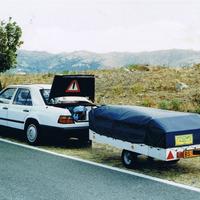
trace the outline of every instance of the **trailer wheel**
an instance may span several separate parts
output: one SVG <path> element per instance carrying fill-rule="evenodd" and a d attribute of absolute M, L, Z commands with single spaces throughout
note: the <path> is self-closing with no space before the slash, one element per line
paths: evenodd
<path fill-rule="evenodd" d="M 121 157 L 123 165 L 127 168 L 132 168 L 136 165 L 137 159 L 138 154 L 135 153 L 127 150 L 123 150 L 122 153 Z"/>
<path fill-rule="evenodd" d="M 176 165 L 179 161 L 181 159 L 176 159 L 178 160 L 166 161 L 165 164 L 168 165 Z"/>
<path fill-rule="evenodd" d="M 149 156 L 148 155 L 147 160 L 150 164 L 151 163 L 154 161 L 154 158 Z"/>

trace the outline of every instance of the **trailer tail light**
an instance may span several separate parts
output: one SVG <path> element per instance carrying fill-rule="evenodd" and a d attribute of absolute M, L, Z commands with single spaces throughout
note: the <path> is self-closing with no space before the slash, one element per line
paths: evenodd
<path fill-rule="evenodd" d="M 73 118 L 70 116 L 60 116 L 58 120 L 58 123 L 63 124 L 73 124 L 74 122 Z"/>
<path fill-rule="evenodd" d="M 171 160 L 174 159 L 174 155 L 173 155 L 172 151 L 169 151 L 167 158 L 167 160 Z"/>

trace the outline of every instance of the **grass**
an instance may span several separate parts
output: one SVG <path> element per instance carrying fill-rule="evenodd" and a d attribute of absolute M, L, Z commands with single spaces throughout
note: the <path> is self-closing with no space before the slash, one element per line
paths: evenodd
<path fill-rule="evenodd" d="M 123 68 L 111 70 L 101 70 L 97 71 L 81 72 L 83 74 L 94 74 L 96 77 L 96 103 L 101 104 L 123 104 L 148 106 L 157 108 L 200 113 L 200 85 L 200 64 L 190 68 L 179 69 L 171 68 L 152 67 L 144 66 L 135 66 L 130 66 L 125 69 Z M 176 165 L 170 166 L 164 165 L 161 161 L 150 162 L 146 159 L 142 157 L 140 160 L 140 165 L 134 171 L 185 184 L 191 185 L 196 187 L 200 187 L 200 158 L 183 159 Z M 69 144 L 45 144 L 39 147 L 59 153 L 73 156 L 117 167 L 123 168 L 120 158 L 121 150 L 111 147 L 112 146 L 94 143 L 92 148 L 86 148 L 80 147 L 75 141 Z M 47 74 L 21 75 L 0 75 L 0 79 L 2 87 L 12 84 L 39 83 L 51 83 L 55 74 Z M 181 91 L 176 91 L 176 83 L 183 82 L 190 87 Z M 8 138 L 15 141 L 16 137 L 18 141 L 23 142 L 16 134 L 11 134 Z M 0 136 L 5 137 L 5 135 Z"/>

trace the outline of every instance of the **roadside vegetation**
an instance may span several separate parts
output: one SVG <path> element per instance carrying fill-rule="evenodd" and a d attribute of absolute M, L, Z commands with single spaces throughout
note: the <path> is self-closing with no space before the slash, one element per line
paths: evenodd
<path fill-rule="evenodd" d="M 22 33 L 22 29 L 15 21 L 14 22 L 10 16 L 8 21 L 0 20 L 0 72 L 4 72 L 10 69 L 15 67 L 17 63 L 17 50 L 23 43 L 23 41 L 21 41 Z"/>
<path fill-rule="evenodd" d="M 163 67 L 135 66 L 135 65 L 117 69 L 107 70 L 102 70 L 81 72 L 81 74 L 94 74 L 96 77 L 96 104 L 122 104 L 137 105 L 151 107 L 155 107 L 163 109 L 175 110 L 178 111 L 193 112 L 200 113 L 200 64 L 189 68 L 171 68 Z M 47 74 L 32 74 L 22 75 L 4 74 L 0 75 L 0 79 L 2 87 L 5 87 L 10 84 L 52 83 L 54 74 L 49 73 Z M 177 84 L 182 83 L 187 85 L 188 87 L 181 90 L 177 89 Z M 79 72 L 70 72 L 66 71 L 65 74 L 75 74 Z"/>
<path fill-rule="evenodd" d="M 96 104 L 124 104 L 146 106 L 179 111 L 200 113 L 200 64 L 190 68 L 167 68 L 163 67 L 137 66 L 136 65 L 118 69 L 81 72 L 83 74 L 94 74 L 96 77 Z M 196 158 L 180 160 L 177 165 L 170 166 L 166 165 L 159 161 L 151 162 L 147 161 L 147 159 L 141 158 L 140 162 L 141 164 L 134 170 L 139 172 L 173 181 L 198 187 L 200 187 L 200 158 Z M 63 145 L 50 144 L 39 146 L 42 148 L 52 151 L 85 159 L 113 166 L 123 168 L 120 158 L 121 151 L 108 145 L 105 145 L 94 143 L 92 148 L 87 148 L 81 147 L 74 142 L 62 144 Z M 0 79 L 2 87 L 12 84 L 39 83 L 51 83 L 53 79 L 54 74 L 49 73 L 47 74 L 37 74 L 17 75 L 1 74 Z M 177 88 L 177 84 L 182 83 L 188 86 L 183 89 Z M 65 72 L 65 74 L 72 74 L 69 72 Z M 9 138 L 14 138 L 16 137 L 9 136 Z M 1 137 L 8 137 L 4 135 Z M 24 141 L 17 139 L 21 142 Z"/>

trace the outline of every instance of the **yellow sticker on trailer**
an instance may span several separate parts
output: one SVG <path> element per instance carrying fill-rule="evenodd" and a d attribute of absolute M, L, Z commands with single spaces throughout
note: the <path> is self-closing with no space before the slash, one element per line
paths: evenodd
<path fill-rule="evenodd" d="M 193 135 L 191 134 L 188 134 L 184 135 L 179 135 L 175 136 L 175 146 L 188 145 L 193 144 Z"/>

